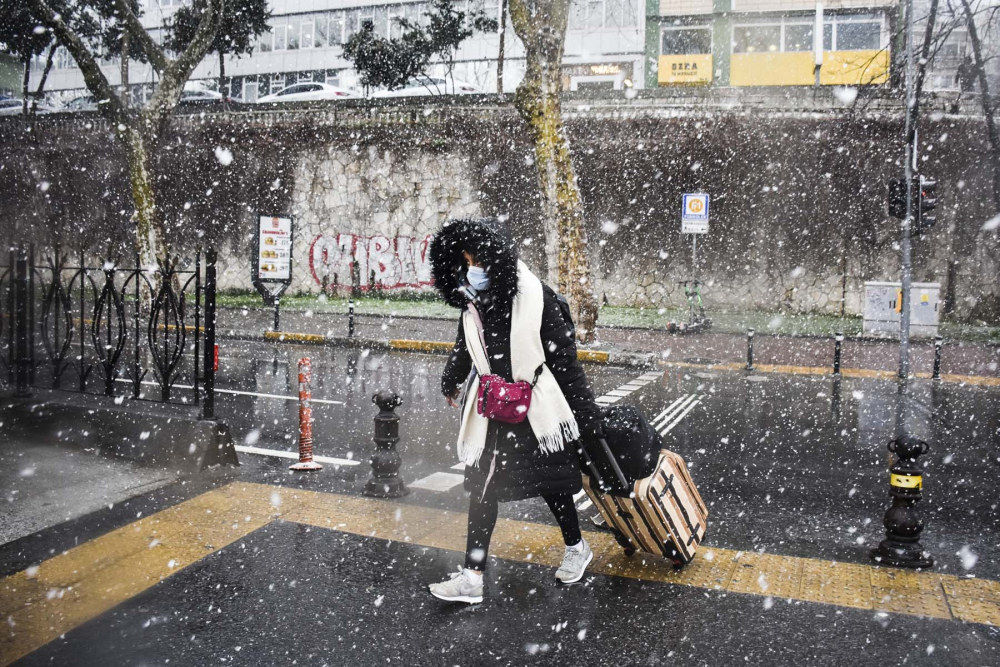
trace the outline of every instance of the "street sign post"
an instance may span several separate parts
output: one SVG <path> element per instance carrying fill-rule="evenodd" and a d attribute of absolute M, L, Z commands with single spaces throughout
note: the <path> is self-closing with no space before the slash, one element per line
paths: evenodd
<path fill-rule="evenodd" d="M 258 215 L 257 231 L 254 241 L 254 251 L 252 271 L 252 283 L 267 304 L 274 306 L 274 331 L 280 331 L 280 298 L 290 285 L 292 277 L 292 256 L 294 233 L 294 226 L 292 217 L 283 217 Z"/>
<path fill-rule="evenodd" d="M 682 195 L 681 233 L 692 235 L 692 262 L 696 279 L 698 274 L 697 267 L 697 234 L 707 234 L 709 230 L 709 210 L 710 196 L 706 193 L 686 193 Z"/>

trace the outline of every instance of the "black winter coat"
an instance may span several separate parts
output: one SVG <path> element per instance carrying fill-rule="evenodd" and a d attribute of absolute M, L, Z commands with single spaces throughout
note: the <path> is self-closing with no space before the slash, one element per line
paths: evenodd
<path fill-rule="evenodd" d="M 486 445 L 478 467 L 465 467 L 465 489 L 478 497 L 482 496 L 492 460 L 496 456 L 494 472 L 489 481 L 485 497 L 504 502 L 557 493 L 577 493 L 581 488 L 581 477 L 575 444 L 567 444 L 562 452 L 543 454 L 527 419 L 517 425 L 490 420 L 488 428 Z M 543 285 L 544 307 L 540 333 L 547 365 L 557 381 L 577 419 L 582 434 L 595 427 L 601 415 L 583 368 L 577 357 L 575 341 L 561 311 L 556 294 L 549 286 Z M 510 358 L 511 305 L 491 298 L 488 292 L 481 296 L 483 303 L 479 306 L 491 371 L 513 382 Z M 442 391 L 447 396 L 454 396 L 469 376 L 473 366 L 460 320 L 457 339 L 442 376 Z M 476 400 L 474 395 L 465 400 Z"/>

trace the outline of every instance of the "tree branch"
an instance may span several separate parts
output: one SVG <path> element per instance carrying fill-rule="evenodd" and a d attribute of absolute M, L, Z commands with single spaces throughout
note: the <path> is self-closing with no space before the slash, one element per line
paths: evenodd
<path fill-rule="evenodd" d="M 54 58 L 54 54 L 59 44 L 57 40 L 53 40 L 47 51 L 45 64 L 38 86 L 37 90 L 34 94 L 34 98 L 32 102 L 31 113 L 33 116 L 37 111 L 38 103 L 42 96 L 47 79 L 52 67 Z"/>
<path fill-rule="evenodd" d="M 209 0 L 192 41 L 179 57 L 168 64 L 161 74 L 161 81 L 145 110 L 151 116 L 163 120 L 179 99 L 184 85 L 194 68 L 200 63 L 211 48 L 221 20 L 225 0 Z M 119 4 L 126 0 L 118 0 Z"/>
<path fill-rule="evenodd" d="M 116 0 L 116 6 L 121 16 L 128 34 L 132 37 L 146 56 L 150 63 L 158 73 L 161 73 L 171 64 L 161 48 L 155 42 L 132 11 L 127 0 Z"/>
<path fill-rule="evenodd" d="M 93 55 L 79 36 L 63 21 L 62 17 L 54 13 L 44 0 L 29 0 L 31 7 L 46 25 L 54 32 L 58 42 L 65 46 L 72 56 L 80 69 L 89 90 L 95 97 L 108 102 L 98 105 L 103 114 L 114 122 L 118 122 L 124 114 L 124 109 Z"/>

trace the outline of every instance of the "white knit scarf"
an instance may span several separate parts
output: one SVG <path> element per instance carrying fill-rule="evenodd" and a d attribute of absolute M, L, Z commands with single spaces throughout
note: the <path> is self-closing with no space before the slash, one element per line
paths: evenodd
<path fill-rule="evenodd" d="M 535 370 L 546 360 L 540 333 L 544 306 L 543 285 L 522 261 L 518 261 L 517 270 L 518 288 L 512 307 L 510 342 L 512 372 L 514 381 L 532 381 Z M 543 370 L 533 390 L 527 417 L 542 453 L 547 454 L 562 451 L 564 444 L 579 439 L 579 429 L 571 409 L 557 381 L 547 366 L 543 366 Z M 478 373 L 468 390 L 458 440 L 458 455 L 467 466 L 477 465 L 485 447 L 488 425 L 488 419 L 479 414 L 476 407 L 480 377 L 490 373 L 489 360 L 472 313 L 467 309 L 462 315 L 466 345 Z"/>

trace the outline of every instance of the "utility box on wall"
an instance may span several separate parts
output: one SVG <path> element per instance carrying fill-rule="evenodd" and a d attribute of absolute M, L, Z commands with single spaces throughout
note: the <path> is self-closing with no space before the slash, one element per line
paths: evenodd
<path fill-rule="evenodd" d="M 865 287 L 863 331 L 865 335 L 898 337 L 900 328 L 902 291 L 900 282 L 866 282 Z M 910 335 L 914 338 L 935 337 L 938 333 L 940 283 L 911 283 L 910 315 Z"/>

